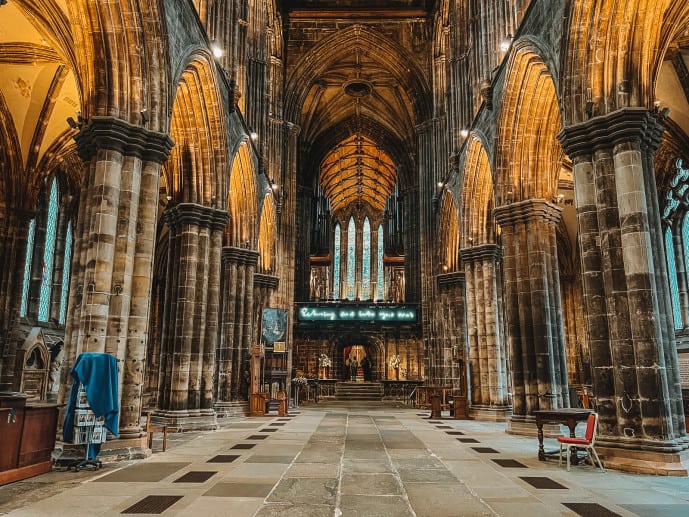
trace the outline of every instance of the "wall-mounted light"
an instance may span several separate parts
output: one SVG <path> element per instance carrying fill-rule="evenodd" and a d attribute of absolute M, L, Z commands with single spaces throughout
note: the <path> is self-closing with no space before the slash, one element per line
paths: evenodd
<path fill-rule="evenodd" d="M 66 121 L 70 128 L 74 129 L 78 129 L 79 127 L 79 126 L 73 117 L 68 117 L 66 120 Z"/>
<path fill-rule="evenodd" d="M 249 128 L 249 135 L 252 141 L 256 141 L 258 139 L 258 135 L 253 129 Z"/>
<path fill-rule="evenodd" d="M 149 119 L 146 108 L 145 108 L 140 112 L 141 120 L 141 125 L 144 126 L 147 124 Z"/>
<path fill-rule="evenodd" d="M 216 43 L 214 41 L 211 45 L 211 50 L 213 54 L 213 56 L 217 59 L 221 58 L 224 54 L 224 53 L 223 49 Z"/>
<path fill-rule="evenodd" d="M 513 37 L 511 34 L 508 34 L 504 40 L 500 43 L 500 49 L 504 52 L 508 51 L 512 43 Z"/>
<path fill-rule="evenodd" d="M 462 129 L 460 132 L 460 134 L 461 138 L 465 139 L 468 137 L 469 133 L 470 132 L 466 129 Z"/>

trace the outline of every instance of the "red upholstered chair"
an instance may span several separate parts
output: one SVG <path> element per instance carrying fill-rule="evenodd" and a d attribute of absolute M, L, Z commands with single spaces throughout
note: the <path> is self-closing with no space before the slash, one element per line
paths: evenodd
<path fill-rule="evenodd" d="M 563 446 L 566 446 L 567 470 L 570 471 L 570 448 L 574 447 L 586 449 L 592 465 L 596 466 L 591 457 L 591 451 L 603 473 L 604 469 L 595 449 L 594 445 L 597 428 L 598 417 L 597 413 L 592 413 L 588 416 L 586 430 L 584 438 L 580 438 L 565 436 L 558 437 L 558 441 L 560 445 L 559 465 L 562 465 L 562 460 Z"/>

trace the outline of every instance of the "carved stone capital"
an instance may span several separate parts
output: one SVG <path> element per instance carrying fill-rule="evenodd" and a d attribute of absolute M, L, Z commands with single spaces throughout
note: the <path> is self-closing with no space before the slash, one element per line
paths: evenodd
<path fill-rule="evenodd" d="M 496 244 L 485 244 L 460 249 L 460 255 L 462 262 L 467 263 L 489 260 L 496 262 L 502 257 L 502 248 Z"/>
<path fill-rule="evenodd" d="M 592 118 L 587 121 L 564 128 L 558 133 L 558 138 L 563 148 L 572 159 L 592 154 L 598 149 L 611 149 L 620 143 L 637 142 L 641 147 L 654 151 L 658 148 L 664 128 L 661 123 L 663 116 L 654 114 L 644 108 L 624 108 L 608 114 Z"/>
<path fill-rule="evenodd" d="M 258 288 L 263 287 L 273 290 L 277 289 L 279 282 L 279 277 L 271 275 L 262 274 L 256 273 L 254 276 L 254 286 Z"/>
<path fill-rule="evenodd" d="M 161 164 L 166 161 L 174 144 L 171 138 L 166 134 L 149 130 L 143 127 L 130 124 L 123 120 L 113 117 L 96 116 L 88 120 L 74 137 L 77 144 L 77 150 L 79 155 L 84 162 L 89 162 L 99 150 L 114 150 L 126 156 L 134 156 L 143 160 Z"/>
<path fill-rule="evenodd" d="M 229 221 L 229 216 L 228 212 L 210 207 L 192 203 L 181 203 L 168 208 L 163 214 L 164 220 L 169 227 L 173 230 L 189 225 L 195 225 L 204 228 L 209 228 L 212 230 L 223 230 Z"/>
<path fill-rule="evenodd" d="M 437 284 L 439 289 L 445 289 L 453 287 L 463 287 L 465 284 L 465 276 L 464 272 L 451 272 L 437 275 L 436 278 Z"/>
<path fill-rule="evenodd" d="M 236 247 L 223 247 L 222 254 L 222 263 L 235 263 L 239 265 L 256 265 L 259 257 L 259 252 L 254 250 Z"/>
<path fill-rule="evenodd" d="M 494 216 L 497 223 L 502 227 L 508 226 L 520 223 L 533 222 L 540 220 L 547 223 L 558 224 L 562 216 L 562 207 L 542 199 L 532 199 L 501 206 L 494 209 Z"/>

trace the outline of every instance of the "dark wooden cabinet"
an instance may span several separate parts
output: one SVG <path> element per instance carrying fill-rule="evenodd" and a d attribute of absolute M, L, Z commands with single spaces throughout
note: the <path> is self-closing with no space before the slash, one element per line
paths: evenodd
<path fill-rule="evenodd" d="M 26 478 L 50 471 L 52 464 L 51 455 L 55 445 L 58 413 L 56 404 L 36 402 L 27 402 L 28 395 L 20 393 L 6 392 L 0 394 L 0 485 Z"/>

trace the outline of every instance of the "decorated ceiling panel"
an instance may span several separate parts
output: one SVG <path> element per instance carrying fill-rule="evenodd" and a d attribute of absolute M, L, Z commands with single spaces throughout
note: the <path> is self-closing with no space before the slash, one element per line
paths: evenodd
<path fill-rule="evenodd" d="M 332 210 L 336 212 L 344 210 L 353 203 L 368 204 L 374 211 L 383 212 L 387 198 L 392 194 L 397 178 L 397 169 L 389 155 L 371 140 L 363 136 L 353 135 L 342 142 L 330 151 L 321 163 L 320 172 L 320 181 L 326 195 L 330 199 Z"/>

